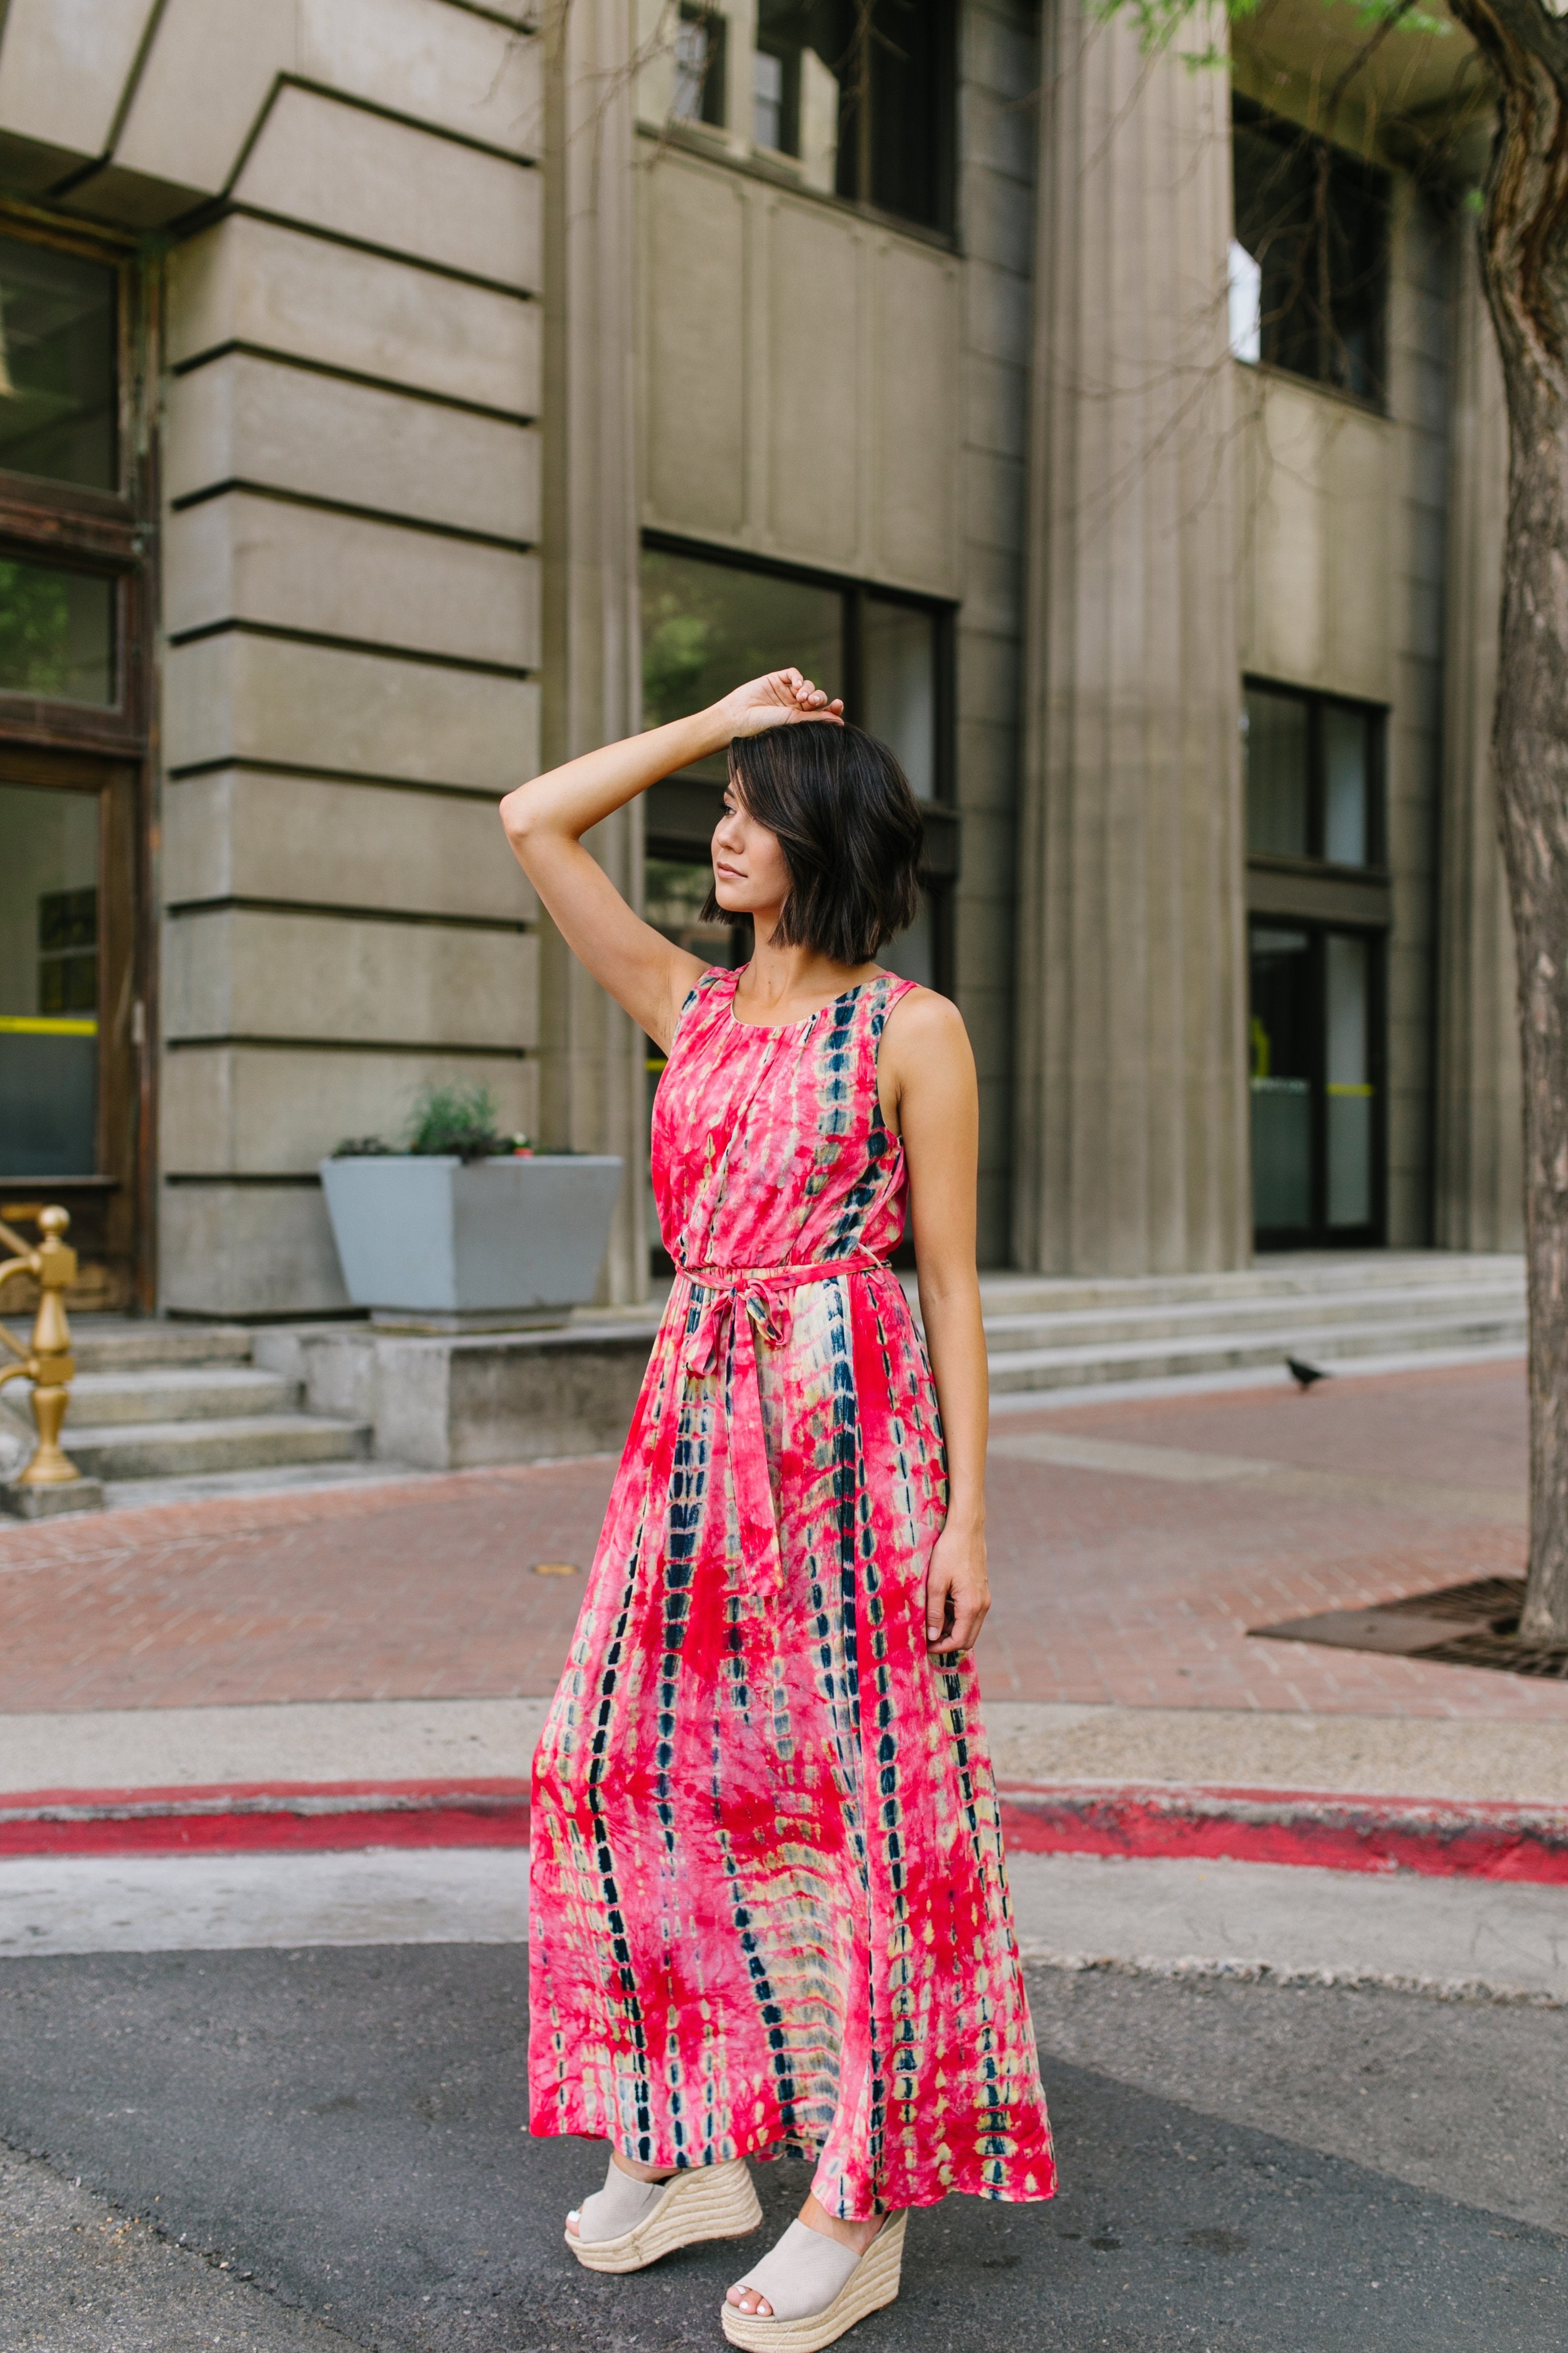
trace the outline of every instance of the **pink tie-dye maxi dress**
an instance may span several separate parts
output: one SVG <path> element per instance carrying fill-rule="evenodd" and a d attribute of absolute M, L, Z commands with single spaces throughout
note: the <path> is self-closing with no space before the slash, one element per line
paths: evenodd
<path fill-rule="evenodd" d="M 877 1049 L 889 1010 L 910 984 L 879 975 L 804 1022 L 767 1029 L 734 1018 L 735 973 L 711 970 L 687 999 L 655 1103 L 653 1167 L 662 1234 L 679 1270 L 640 1394 L 569 1657 L 537 1755 L 531 1820 L 531 2129 L 607 2138 L 635 2160 L 685 2168 L 740 2156 L 811 2155 L 822 2205 L 846 2220 L 933 2201 L 952 2189 L 1007 2200 L 1047 2198 L 1055 2185 L 1049 2131 L 1007 1899 L 994 1789 L 969 1661 L 927 1655 L 923 1578 L 944 1507 L 944 1461 L 931 1371 L 899 1282 L 884 1262 L 904 1228 L 903 1147 L 883 1125 L 877 1099 Z"/>

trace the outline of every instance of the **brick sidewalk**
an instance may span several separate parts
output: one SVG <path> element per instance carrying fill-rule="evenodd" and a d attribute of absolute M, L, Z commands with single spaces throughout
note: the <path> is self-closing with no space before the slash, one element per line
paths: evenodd
<path fill-rule="evenodd" d="M 582 1579 L 535 1577 L 536 1561 L 588 1562 L 615 1466 L 598 1459 L 307 1494 L 210 1500 L 0 1531 L 0 1712 L 548 1694 L 568 1641 Z M 1265 1478 L 1204 1485 L 999 1458 L 990 1473 L 995 1609 L 981 1651 L 984 1685 L 996 1699 L 1568 1722 L 1568 1684 L 1247 1638 L 1247 1627 L 1521 1568 L 1523 1533 L 1497 1518 L 1280 1491 Z M 1516 1503 L 1525 1462 L 1522 1375 L 1510 1364 L 1335 1382 L 1310 1395 L 1258 1391 L 1089 1405 L 1037 1417 L 1040 1429 L 1483 1491 Z M 1010 1414 L 1005 1432 L 1026 1431 L 1037 1418 Z"/>

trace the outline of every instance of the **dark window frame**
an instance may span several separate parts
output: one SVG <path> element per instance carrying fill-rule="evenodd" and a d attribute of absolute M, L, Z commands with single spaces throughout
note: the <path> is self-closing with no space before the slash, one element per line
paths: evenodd
<path fill-rule="evenodd" d="M 116 700 L 106 706 L 0 691 L 0 779 L 98 796 L 100 809 L 98 1175 L 48 1186 L 73 1211 L 73 1241 L 89 1258 L 100 1253 L 127 1277 L 135 1303 L 149 1313 L 155 1302 L 153 1183 L 157 1013 L 152 842 L 151 716 L 153 703 L 157 457 L 155 418 L 144 355 L 152 305 L 145 289 L 146 262 L 132 241 L 41 215 L 25 206 L 0 204 L 0 234 L 96 261 L 117 274 L 116 485 L 108 491 L 0 468 L 0 555 L 110 579 L 116 586 L 112 649 Z M 30 1180 L 19 1188 L 32 1198 L 38 1189 Z"/>
<path fill-rule="evenodd" d="M 730 21 L 721 9 L 701 5 L 701 0 L 680 0 L 677 24 L 703 30 L 705 44 L 700 108 L 696 114 L 673 118 L 685 126 L 700 125 L 708 130 L 723 130 L 728 126 L 727 75 Z"/>
<path fill-rule="evenodd" d="M 1326 219 L 1289 227 L 1281 217 L 1279 235 L 1303 238 L 1302 259 L 1291 267 L 1289 307 L 1281 312 L 1268 307 L 1267 263 L 1261 299 L 1259 364 L 1315 385 L 1379 414 L 1388 414 L 1389 315 L 1392 272 L 1393 180 L 1388 171 L 1279 114 L 1239 90 L 1232 98 L 1233 196 L 1239 200 L 1240 155 L 1235 133 L 1270 142 L 1279 151 L 1281 216 L 1301 202 L 1302 187 L 1290 185 L 1293 162 L 1319 168 L 1327 160 Z M 1358 365 L 1341 323 L 1358 290 L 1333 284 L 1332 242 L 1350 207 L 1359 204 L 1373 226 L 1373 286 L 1367 306 L 1371 324 L 1364 387 L 1348 380 Z M 1329 316 L 1322 316 L 1316 296 L 1318 239 L 1324 233 L 1330 237 Z M 1234 201 L 1234 234 L 1250 253 L 1241 204 Z M 1316 344 L 1312 364 L 1301 364 L 1302 347 Z"/>
<path fill-rule="evenodd" d="M 1347 1250 L 1386 1246 L 1388 1169 L 1387 926 L 1377 923 L 1251 912 L 1247 920 L 1249 1020 L 1252 936 L 1255 931 L 1289 929 L 1306 933 L 1310 941 L 1312 1043 L 1310 1080 L 1312 1124 L 1310 1172 L 1311 1215 L 1307 1225 L 1298 1228 L 1254 1228 L 1254 1248 L 1260 1251 L 1308 1249 Z M 1373 1093 L 1371 1152 L 1371 1218 L 1360 1227 L 1330 1227 L 1327 1221 L 1328 1177 L 1326 942 L 1331 934 L 1363 938 L 1368 944 L 1368 1068 Z"/>
<path fill-rule="evenodd" d="M 1289 699 L 1308 706 L 1308 851 L 1300 856 L 1247 846 L 1247 863 L 1255 868 L 1323 874 L 1382 884 L 1389 880 L 1387 840 L 1387 705 L 1310 689 L 1251 672 L 1243 675 L 1243 693 L 1256 691 Z M 1351 712 L 1367 724 L 1367 856 L 1363 863 L 1350 866 L 1330 860 L 1323 854 L 1327 793 L 1323 718 L 1329 708 Z"/>
<path fill-rule="evenodd" d="M 776 27 L 757 26 L 753 47 L 785 62 L 783 116 L 793 146 L 774 148 L 753 143 L 752 165 L 816 198 L 837 203 L 875 220 L 949 247 L 954 242 L 956 211 L 958 49 L 956 0 L 855 0 L 847 12 L 848 43 L 837 64 L 850 69 L 850 52 L 860 38 L 866 41 L 861 90 L 839 83 L 837 166 L 834 189 L 805 188 L 787 166 L 800 156 L 800 41 Z M 905 6 L 922 22 L 933 44 L 934 62 L 930 78 L 929 117 L 921 127 L 931 164 L 929 206 L 908 211 L 888 199 L 888 154 L 879 135 L 888 98 L 879 94 L 898 43 L 890 12 Z M 863 28 L 857 23 L 866 5 L 871 12 Z"/>
<path fill-rule="evenodd" d="M 103 706 L 0 691 L 0 735 L 9 742 L 138 756 L 146 751 L 152 704 L 152 559 L 156 489 L 151 433 L 142 432 L 141 369 L 144 304 L 139 258 L 128 246 L 0 206 L 0 235 L 82 257 L 115 270 L 119 311 L 115 339 L 117 487 L 105 491 L 0 468 L 0 557 L 34 562 L 110 580 L 115 588 L 112 647 L 114 698 Z"/>
<path fill-rule="evenodd" d="M 920 804 L 927 818 L 927 859 L 921 879 L 931 898 L 937 984 L 945 995 L 952 993 L 952 902 L 960 868 L 961 830 L 957 801 L 956 689 L 956 604 L 816 567 L 771 558 L 658 530 L 646 530 L 639 536 L 639 547 L 774 578 L 792 580 L 837 594 L 842 598 L 841 664 L 846 708 L 852 720 L 860 702 L 863 673 L 862 640 L 866 602 L 870 599 L 904 606 L 929 617 L 934 623 L 933 797 Z M 679 837 L 649 828 L 647 838 L 648 855 L 679 857 L 676 841 L 694 842 L 695 835 Z"/>

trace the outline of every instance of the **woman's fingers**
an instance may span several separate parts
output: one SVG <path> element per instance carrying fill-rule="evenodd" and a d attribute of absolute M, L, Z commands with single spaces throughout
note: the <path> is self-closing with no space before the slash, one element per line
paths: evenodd
<path fill-rule="evenodd" d="M 967 1651 L 973 1647 L 988 1610 L 988 1599 L 966 1603 L 960 1601 L 955 1608 L 951 1646 L 955 1649 Z"/>
<path fill-rule="evenodd" d="M 802 678 L 795 691 L 795 709 L 789 714 L 793 719 L 804 719 L 842 721 L 843 704 L 841 698 L 829 699 L 825 691 L 818 688 L 810 680 Z"/>
<path fill-rule="evenodd" d="M 969 1595 L 950 1580 L 942 1579 L 938 1573 L 928 1579 L 926 1604 L 926 1632 L 929 1648 L 944 1653 L 972 1650 L 990 1608 L 989 1594 Z"/>

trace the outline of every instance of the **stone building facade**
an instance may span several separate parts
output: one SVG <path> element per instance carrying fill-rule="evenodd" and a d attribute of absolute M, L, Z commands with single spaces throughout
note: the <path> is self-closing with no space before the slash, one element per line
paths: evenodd
<path fill-rule="evenodd" d="M 540 765 L 691 705 L 748 669 L 798 659 L 898 747 L 929 810 L 926 906 L 889 959 L 957 996 L 982 1072 L 984 1262 L 1118 1273 L 1237 1267 L 1260 1244 L 1514 1246 L 1521 1224 L 1512 984 L 1486 757 L 1506 446 L 1466 213 L 1487 97 L 1463 39 L 1395 30 L 1324 122 L 1324 94 L 1353 51 L 1312 0 L 1278 0 L 1219 70 L 1149 58 L 1062 0 L 8 0 L 0 40 L 0 1190 L 70 1205 L 95 1300 L 187 1314 L 328 1316 L 345 1305 L 316 1167 L 343 1136 L 398 1133 L 423 1085 L 485 1085 L 505 1129 L 627 1158 L 605 1294 L 637 1299 L 658 1264 L 643 1165 L 657 1057 L 564 954 L 504 849 L 494 803 Z M 597 853 L 653 920 L 721 960 L 741 950 L 699 912 L 715 777 L 695 771 L 601 828 Z"/>

